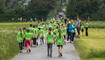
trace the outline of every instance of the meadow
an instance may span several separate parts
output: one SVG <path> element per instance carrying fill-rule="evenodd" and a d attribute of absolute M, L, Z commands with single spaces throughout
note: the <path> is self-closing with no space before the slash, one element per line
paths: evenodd
<path fill-rule="evenodd" d="M 75 43 L 74 43 L 79 55 L 80 55 L 80 56 L 82 60 L 87 60 L 85 59 L 90 60 L 88 59 L 93 60 L 103 60 L 101 59 L 105 60 L 105 28 L 104 30 L 105 26 L 105 22 L 101 21 L 92 21 L 90 22 L 89 23 L 89 37 L 82 36 L 81 39 L 75 39 Z M 38 24 L 38 22 L 29 22 L 25 23 L 0 23 L 0 60 L 9 60 L 15 56 L 17 53 L 18 55 L 19 50 L 18 46 L 18 42 L 16 41 L 17 37 L 16 37 L 18 29 L 18 28 L 23 27 L 29 27 L 29 24 Z"/>
<path fill-rule="evenodd" d="M 105 60 L 105 29 L 99 29 L 93 28 L 95 29 L 91 28 L 89 30 L 89 36 L 87 37 L 83 35 L 83 37 L 82 35 L 80 39 L 75 39 L 75 43 L 74 44 L 77 50 L 77 51 L 81 58 L 81 60 Z"/>

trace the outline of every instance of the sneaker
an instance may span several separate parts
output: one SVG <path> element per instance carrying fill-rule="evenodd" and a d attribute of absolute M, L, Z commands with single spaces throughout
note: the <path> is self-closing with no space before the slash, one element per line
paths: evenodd
<path fill-rule="evenodd" d="M 22 53 L 22 50 L 20 50 L 20 53 Z"/>
<path fill-rule="evenodd" d="M 52 55 L 48 56 L 52 58 Z"/>
<path fill-rule="evenodd" d="M 62 53 L 59 55 L 63 56 Z"/>
<path fill-rule="evenodd" d="M 29 51 L 30 52 L 31 52 L 30 48 Z"/>

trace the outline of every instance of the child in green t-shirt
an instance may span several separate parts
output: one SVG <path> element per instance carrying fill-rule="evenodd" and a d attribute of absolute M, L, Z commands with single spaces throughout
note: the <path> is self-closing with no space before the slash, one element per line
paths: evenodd
<path fill-rule="evenodd" d="M 33 39 L 33 43 L 34 45 L 38 45 L 37 42 L 38 31 L 38 27 L 37 29 L 36 25 L 33 26 L 34 30 Z"/>
<path fill-rule="evenodd" d="M 18 33 L 17 34 L 17 40 L 19 44 L 20 53 L 22 53 L 23 45 L 23 35 L 22 28 L 20 28 Z"/>
<path fill-rule="evenodd" d="M 40 41 L 42 45 L 43 43 L 44 45 L 44 34 L 42 33 L 44 33 L 42 29 L 42 26 L 39 30 Z"/>
<path fill-rule="evenodd" d="M 52 46 L 54 42 L 54 38 L 53 40 L 54 36 L 54 35 L 51 28 L 49 28 L 49 32 L 47 34 L 47 40 L 46 38 L 47 42 L 47 47 L 48 57 L 52 57 Z"/>
<path fill-rule="evenodd" d="M 58 32 L 56 35 L 57 44 L 59 56 L 60 58 L 62 55 L 63 44 L 64 42 L 63 41 L 64 37 L 61 31 L 61 29 L 58 29 L 59 34 Z"/>
<path fill-rule="evenodd" d="M 26 27 L 24 27 L 22 31 L 23 35 L 23 49 L 25 46 L 25 39 Z"/>
<path fill-rule="evenodd" d="M 25 40 L 26 38 L 25 43 L 26 41 L 26 46 L 27 50 L 26 48 L 27 52 L 31 52 L 31 44 L 30 40 L 32 40 L 33 34 L 29 32 L 31 31 L 28 29 L 27 30 L 27 31 L 25 35 Z"/>
<path fill-rule="evenodd" d="M 31 46 L 35 45 L 34 44 L 33 42 L 34 34 L 34 29 L 32 24 L 30 24 L 29 30 L 31 31 L 29 32 L 33 34 L 33 36 L 31 40 Z"/>

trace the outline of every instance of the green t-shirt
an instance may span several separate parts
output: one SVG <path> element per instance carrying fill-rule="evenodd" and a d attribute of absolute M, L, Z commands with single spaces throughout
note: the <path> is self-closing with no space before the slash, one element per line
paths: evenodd
<path fill-rule="evenodd" d="M 58 29 L 54 29 L 54 31 L 57 35 L 58 32 Z"/>
<path fill-rule="evenodd" d="M 53 38 L 53 33 L 49 34 L 48 32 L 47 34 L 47 42 L 48 44 L 51 43 L 53 44 L 54 43 Z"/>
<path fill-rule="evenodd" d="M 63 39 L 64 37 L 62 33 L 61 38 L 59 38 L 59 32 L 56 36 L 57 41 L 57 45 L 63 45 Z"/>
<path fill-rule="evenodd" d="M 85 23 L 85 27 L 88 27 L 88 23 L 89 22 Z"/>
<path fill-rule="evenodd" d="M 63 35 L 65 36 L 67 32 L 67 29 L 65 27 L 63 30 Z"/>
<path fill-rule="evenodd" d="M 35 34 L 37 34 L 38 36 L 39 30 L 38 28 L 37 28 L 34 29 Z"/>
<path fill-rule="evenodd" d="M 19 43 L 22 43 L 23 42 L 23 38 L 20 33 L 19 31 L 17 34 L 17 39 Z"/>
<path fill-rule="evenodd" d="M 39 29 L 41 26 L 41 24 L 39 24 L 38 27 Z"/>
<path fill-rule="evenodd" d="M 43 36 L 43 30 L 42 29 L 38 32 L 40 32 L 40 38 L 44 37 Z"/>
<path fill-rule="evenodd" d="M 85 28 L 84 26 L 81 26 L 81 30 Z"/>
<path fill-rule="evenodd" d="M 54 29 L 54 24 L 52 24 L 52 29 Z"/>
<path fill-rule="evenodd" d="M 25 37 L 26 30 L 23 30 L 22 33 L 23 33 L 23 37 Z"/>
<path fill-rule="evenodd" d="M 33 36 L 33 34 L 29 32 L 30 33 L 26 33 L 25 36 L 26 41 L 27 40 L 31 40 Z"/>
<path fill-rule="evenodd" d="M 31 33 L 34 33 L 34 28 L 30 27 L 29 29 Z"/>

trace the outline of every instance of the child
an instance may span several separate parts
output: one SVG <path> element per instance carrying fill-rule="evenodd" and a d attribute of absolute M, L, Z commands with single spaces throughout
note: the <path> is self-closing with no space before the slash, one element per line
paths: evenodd
<path fill-rule="evenodd" d="M 71 23 L 69 29 L 70 27 L 70 43 L 73 43 L 75 34 L 75 25 L 73 20 L 71 20 Z"/>
<path fill-rule="evenodd" d="M 31 31 L 29 32 L 33 34 L 33 37 L 31 39 L 31 45 L 32 47 L 34 45 L 33 41 L 34 35 L 34 29 L 32 24 L 30 24 L 29 30 Z"/>
<path fill-rule="evenodd" d="M 84 35 L 84 24 L 82 24 L 81 29 L 82 35 Z"/>
<path fill-rule="evenodd" d="M 64 38 L 64 40 L 62 41 L 66 42 L 66 36 L 67 30 L 65 26 L 63 29 L 63 33 L 62 31 Z M 66 43 L 65 42 L 65 44 L 66 44 Z"/>
<path fill-rule="evenodd" d="M 44 37 L 43 33 L 42 26 L 39 31 L 40 39 L 41 44 L 44 44 L 44 38 L 43 35 Z"/>
<path fill-rule="evenodd" d="M 21 53 L 22 53 L 23 45 L 23 37 L 22 28 L 20 28 L 18 33 L 17 34 L 17 40 L 19 44 L 20 52 Z"/>
<path fill-rule="evenodd" d="M 34 37 L 33 41 L 34 39 L 34 44 L 38 46 L 37 40 L 39 32 L 39 28 L 38 30 L 37 25 L 35 25 L 34 28 Z"/>
<path fill-rule="evenodd" d="M 51 28 L 49 28 L 49 32 L 47 34 L 47 47 L 48 57 L 52 57 L 52 46 L 54 42 L 54 40 L 53 42 L 54 36 Z"/>
<path fill-rule="evenodd" d="M 59 56 L 60 58 L 62 55 L 63 45 L 63 41 L 64 37 L 61 31 L 61 29 L 58 29 L 58 32 L 60 33 L 56 34 L 57 39 L 56 37 L 57 41 L 57 44 Z"/>
<path fill-rule="evenodd" d="M 26 28 L 24 27 L 22 31 L 23 35 L 23 49 L 25 46 L 25 38 Z"/>
<path fill-rule="evenodd" d="M 29 32 L 31 31 L 28 29 L 27 30 L 27 34 L 26 32 L 25 37 L 26 41 L 25 39 L 26 44 L 26 48 L 27 52 L 31 52 L 31 44 L 30 40 L 32 40 L 33 34 Z"/>

